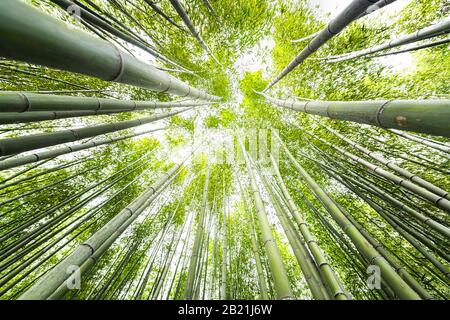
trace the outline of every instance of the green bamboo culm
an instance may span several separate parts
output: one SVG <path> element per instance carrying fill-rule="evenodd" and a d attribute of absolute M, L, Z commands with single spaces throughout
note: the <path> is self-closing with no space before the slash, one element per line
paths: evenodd
<path fill-rule="evenodd" d="M 277 138 L 286 154 L 298 172 L 304 179 L 317 197 L 319 198 L 333 218 L 337 222 L 352 241 L 358 250 L 360 252 L 372 263 L 378 266 L 382 273 L 383 280 L 387 282 L 391 288 L 399 298 L 410 300 L 421 300 L 420 296 L 412 289 L 408 285 L 395 271 L 392 267 L 385 259 L 364 237 L 359 231 L 345 216 L 334 202 L 295 159 L 277 133 L 274 133 L 275 137 Z"/>
<path fill-rule="evenodd" d="M 275 289 L 278 299 L 283 300 L 290 300 L 294 298 L 284 264 L 281 258 L 280 253 L 274 238 L 273 237 L 262 198 L 258 189 L 252 167 L 246 151 L 242 141 L 239 141 L 246 163 L 246 165 L 250 180 L 250 186 L 253 194 L 254 202 L 263 243 L 268 257 L 270 270 L 274 284 Z"/>
<path fill-rule="evenodd" d="M 362 13 L 358 16 L 357 16 L 355 20 L 366 16 L 396 1 L 398 0 L 379 0 L 379 1 L 370 6 Z M 320 31 L 314 33 L 300 39 L 292 40 L 290 41 L 294 43 L 299 43 L 304 41 L 309 40 L 317 36 L 320 32 Z"/>
<path fill-rule="evenodd" d="M 190 19 L 189 18 L 186 12 L 181 4 L 178 0 L 169 0 L 171 4 L 180 17 L 183 21 L 186 26 L 199 43 L 201 46 L 210 56 L 217 64 L 221 65 L 221 64 L 212 52 L 208 46 L 202 38 Z"/>
<path fill-rule="evenodd" d="M 110 42 L 94 37 L 82 31 L 71 29 L 64 23 L 20 1 L 0 1 L 0 56 L 7 58 L 59 69 L 91 76 L 105 80 L 125 84 L 156 91 L 206 100 L 219 100 L 220 98 L 203 92 L 156 68 L 143 62 L 120 50 Z"/>
<path fill-rule="evenodd" d="M 384 128 L 392 128 L 400 130 L 405 130 L 447 137 L 450 137 L 450 104 L 450 100 L 446 99 L 438 100 L 396 100 L 352 101 L 291 101 L 272 98 L 265 94 L 260 93 L 269 102 L 281 107 L 304 113 L 317 115 L 333 119 L 349 121 L 371 125 Z"/>
<path fill-rule="evenodd" d="M 128 129 L 146 124 L 170 117 L 190 109 L 184 109 L 184 110 L 172 112 L 144 118 L 113 123 L 60 131 L 9 138 L 0 140 L 0 156 L 4 156 L 8 155 L 17 154 L 27 151 L 57 145 L 64 143 L 76 141 L 96 136 L 107 133 Z"/>
<path fill-rule="evenodd" d="M 138 40 L 127 34 L 113 27 L 108 23 L 104 21 L 88 11 L 71 1 L 65 0 L 50 0 L 54 3 L 59 6 L 67 12 L 69 12 L 72 10 L 79 10 L 80 15 L 79 18 L 86 22 L 91 24 L 135 46 L 147 52 L 160 60 L 172 65 L 185 71 L 191 72 L 175 62 L 169 59 L 152 48 Z"/>
<path fill-rule="evenodd" d="M 450 145 L 440 144 L 437 143 L 424 138 L 396 130 L 390 129 L 392 130 L 388 130 L 393 133 L 404 138 L 424 145 L 433 149 L 435 149 L 445 153 L 450 154 Z"/>
<path fill-rule="evenodd" d="M 314 262 L 310 253 L 306 248 L 305 243 L 294 228 L 286 213 L 285 209 L 280 202 L 280 198 L 276 197 L 272 186 L 270 186 L 266 178 L 263 174 L 259 174 L 274 207 L 276 214 L 284 231 L 298 263 L 314 299 L 319 300 L 330 300 L 330 297 L 320 277 L 317 266 Z"/>
<path fill-rule="evenodd" d="M 437 207 L 442 209 L 450 213 L 450 201 L 446 199 L 446 195 L 438 195 L 416 184 L 409 179 L 405 179 L 385 170 L 378 166 L 362 158 L 339 147 L 335 145 L 331 144 L 325 140 L 313 134 L 308 133 L 301 129 L 305 133 L 310 135 L 317 140 L 334 149 L 341 154 L 358 163 L 364 166 L 378 175 L 412 192 L 422 198 L 427 200 Z"/>
<path fill-rule="evenodd" d="M 310 232 L 306 222 L 302 217 L 284 182 L 276 162 L 272 154 L 270 155 L 272 166 L 281 191 L 286 200 L 286 203 L 298 226 L 303 236 L 308 247 L 316 262 L 318 268 L 324 280 L 327 284 L 333 298 L 339 300 L 345 300 L 349 298 L 348 294 L 344 289 L 339 278 L 327 261 L 321 249 L 311 232 Z"/>
<path fill-rule="evenodd" d="M 337 171 L 331 167 L 316 159 L 311 158 L 303 153 L 298 153 L 303 157 L 320 165 L 327 173 L 331 174 L 333 172 L 339 175 L 343 178 L 350 181 L 354 184 L 358 185 L 364 189 L 396 207 L 405 212 L 415 219 L 426 225 L 435 231 L 439 233 L 448 238 L 450 238 L 450 229 L 442 224 L 423 214 L 404 203 L 398 200 L 389 193 L 385 192 L 374 184 L 366 180 L 362 183 L 349 176 Z M 338 165 L 336 162 L 335 164 L 337 167 Z"/>
<path fill-rule="evenodd" d="M 12 92 L 4 91 L 0 93 L 0 116 L 4 113 L 22 113 L 47 111 L 51 112 L 56 111 L 118 111 L 125 112 L 163 108 L 190 107 L 208 105 L 210 102 L 200 101 L 172 101 L 168 102 L 150 101 L 141 101 L 127 100 L 109 99 L 93 97 L 84 97 L 70 96 L 52 95 L 23 92 Z"/>
<path fill-rule="evenodd" d="M 384 158 L 383 156 L 375 153 L 371 151 L 349 139 L 325 125 L 318 123 L 323 127 L 336 136 L 349 144 L 369 157 L 377 161 L 413 182 L 433 193 L 450 201 L 450 194 L 446 191 L 439 187 L 427 181 L 415 174 L 395 164 L 392 160 Z"/>
<path fill-rule="evenodd" d="M 206 170 L 206 175 L 204 184 L 204 188 L 202 197 L 202 201 L 198 218 L 197 227 L 196 233 L 188 270 L 188 275 L 185 286 L 185 291 L 184 296 L 185 300 L 192 300 L 194 296 L 194 287 L 195 279 L 198 275 L 198 267 L 200 251 L 201 242 L 204 235 L 204 227 L 205 217 L 208 205 L 209 179 L 210 181 L 210 167 L 208 166 Z"/>
<path fill-rule="evenodd" d="M 99 230 L 92 235 L 87 241 L 77 247 L 76 249 L 19 297 L 20 300 L 42 300 L 47 299 L 66 282 L 70 275 L 66 272 L 73 266 L 77 266 L 81 267 L 88 259 L 93 257 L 96 252 L 106 243 L 112 244 L 117 237 L 127 228 L 120 228 L 124 225 L 128 225 L 138 217 L 155 199 L 154 195 L 171 181 L 179 170 L 192 155 L 195 150 L 184 158 L 180 163 L 175 165 L 144 191 L 140 196 L 135 199 Z M 101 249 L 102 253 L 107 250 Z M 116 232 L 121 230 L 120 234 Z"/>
<path fill-rule="evenodd" d="M 133 112 L 147 110 L 173 108 L 178 107 L 183 108 L 201 106 L 210 104 L 205 101 L 178 101 L 168 102 L 146 101 L 121 100 L 90 97 L 83 97 L 50 95 L 38 94 L 23 92 L 0 92 L 0 124 L 24 123 L 78 117 L 100 115 L 106 115 L 127 112 Z"/>
<path fill-rule="evenodd" d="M 375 46 L 371 48 L 355 52 L 348 53 L 341 55 L 324 58 L 328 62 L 341 62 L 350 60 L 366 56 L 382 51 L 394 48 L 399 46 L 416 42 L 422 40 L 427 39 L 441 35 L 446 34 L 450 32 L 450 18 L 436 24 L 417 31 L 413 33 L 388 41 L 380 45 Z"/>
<path fill-rule="evenodd" d="M 271 87 L 277 83 L 300 64 L 336 35 L 338 34 L 352 22 L 363 14 L 373 5 L 379 1 L 376 0 L 353 0 L 343 11 L 328 24 L 326 28 L 325 28 L 315 35 L 314 39 L 310 41 L 302 51 L 296 56 L 264 90 L 264 92 L 268 91 Z"/>
<path fill-rule="evenodd" d="M 235 169 L 235 173 L 237 180 L 241 197 L 243 200 L 245 212 L 247 213 L 250 231 L 250 237 L 251 245 L 255 261 L 256 268 L 258 276 L 258 281 L 260 292 L 260 299 L 265 300 L 269 300 L 267 285 L 262 265 L 261 256 L 260 256 L 258 239 L 256 234 L 255 223 L 254 217 L 249 205 L 247 202 L 247 196 L 244 192 L 239 176 Z"/>
<path fill-rule="evenodd" d="M 69 146 L 60 147 L 55 149 L 38 152 L 20 157 L 14 157 L 3 160 L 0 161 L 0 171 L 13 168 L 27 164 L 37 162 L 48 159 L 53 159 L 59 156 L 93 148 L 103 145 L 117 142 L 154 132 L 164 129 L 162 128 L 158 128 L 151 130 L 147 130 L 137 133 L 132 133 L 112 138 L 104 138 L 84 143 L 77 144 Z"/>

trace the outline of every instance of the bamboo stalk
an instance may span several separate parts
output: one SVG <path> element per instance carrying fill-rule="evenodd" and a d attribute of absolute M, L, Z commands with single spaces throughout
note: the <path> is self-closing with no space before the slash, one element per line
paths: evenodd
<path fill-rule="evenodd" d="M 132 222 L 137 218 L 150 203 L 152 203 L 158 190 L 162 190 L 162 187 L 172 180 L 177 172 L 192 155 L 192 152 L 180 163 L 174 166 L 150 186 L 146 190 L 86 241 L 75 249 L 74 251 L 19 297 L 19 300 L 26 300 L 47 299 L 70 277 L 67 273 L 68 268 L 73 265 L 82 267 L 89 259 L 95 262 L 95 256 L 103 254 L 105 250 L 101 246 L 105 246 L 109 247 L 126 228 Z"/>
<path fill-rule="evenodd" d="M 335 131 L 329 127 L 325 125 L 318 123 L 323 127 L 336 136 L 349 144 L 371 158 L 376 160 L 392 170 L 431 192 L 448 200 L 450 200 L 450 194 L 446 191 L 439 187 L 423 179 L 417 175 L 412 173 L 405 169 L 397 165 L 391 160 L 386 159 L 381 155 L 373 152 L 358 144 Z"/>
<path fill-rule="evenodd" d="M 204 223 L 208 202 L 209 183 L 210 177 L 210 166 L 208 165 L 206 172 L 203 194 L 202 198 L 202 202 L 198 219 L 198 223 L 193 247 L 189 265 L 188 273 L 188 277 L 186 281 L 185 287 L 185 291 L 184 296 L 185 300 L 190 300 L 194 298 L 194 287 L 195 277 L 199 275 L 198 270 L 198 264 L 201 259 L 199 259 L 200 247 L 204 233 Z"/>
<path fill-rule="evenodd" d="M 363 236 L 358 230 L 345 216 L 334 202 L 295 159 L 285 145 L 279 136 L 275 132 L 275 137 L 277 137 L 280 142 L 283 149 L 286 153 L 291 162 L 297 170 L 299 174 L 303 177 L 316 196 L 319 198 L 333 218 L 350 238 L 358 250 L 360 252 L 372 263 L 380 267 L 384 279 L 395 293 L 402 299 L 410 299 L 414 300 L 421 299 L 419 295 L 412 289 L 408 285 L 395 271 L 392 267 L 378 251 L 369 243 L 365 240 Z"/>
<path fill-rule="evenodd" d="M 305 221 L 301 216 L 299 211 L 286 186 L 279 170 L 278 165 L 272 155 L 270 155 L 273 170 L 274 170 L 279 186 L 289 208 L 299 227 L 300 231 L 304 237 L 307 245 L 310 250 L 323 277 L 331 291 L 332 297 L 338 300 L 343 300 L 348 299 L 348 295 L 342 287 L 341 281 L 325 258 L 320 247 L 310 231 Z"/>
<path fill-rule="evenodd" d="M 195 88 L 121 51 L 111 43 L 94 37 L 82 31 L 69 29 L 67 25 L 48 15 L 40 12 L 32 7 L 20 1 L 0 1 L 0 35 L 2 39 L 0 46 L 0 55 L 7 58 L 55 68 L 72 72 L 79 73 L 109 81 L 132 85 L 146 89 L 183 96 L 188 96 L 206 100 L 218 100 L 219 98 L 203 92 Z"/>
<path fill-rule="evenodd" d="M 371 125 L 384 128 L 392 128 L 400 130 L 405 130 L 443 136 L 450 137 L 450 123 L 448 120 L 450 117 L 450 100 L 384 100 L 360 101 L 291 101 L 272 98 L 265 94 L 260 93 L 269 102 L 281 107 L 304 113 L 317 115 L 333 119 L 349 121 Z"/>
<path fill-rule="evenodd" d="M 133 133 L 112 138 L 107 138 L 74 145 L 70 146 L 63 147 L 47 151 L 38 152 L 33 154 L 24 156 L 17 158 L 11 158 L 6 160 L 0 161 L 0 171 L 13 168 L 19 166 L 39 161 L 46 159 L 52 159 L 62 155 L 71 153 L 96 147 L 101 145 L 114 143 L 120 141 L 139 136 L 165 129 L 163 128 L 160 128 L 152 130 L 148 130 L 138 133 Z"/>
<path fill-rule="evenodd" d="M 346 61 L 365 56 L 389 49 L 391 49 L 399 46 L 416 42 L 422 40 L 448 33 L 450 32 L 450 18 L 436 24 L 417 31 L 413 33 L 394 39 L 380 45 L 375 46 L 364 50 L 358 51 L 336 56 L 332 56 L 324 58 L 328 62 L 333 62 L 331 63 Z"/>
<path fill-rule="evenodd" d="M 408 190 L 424 199 L 428 200 L 432 203 L 437 207 L 442 209 L 450 213 L 450 201 L 443 196 L 438 195 L 423 188 L 410 181 L 400 177 L 385 170 L 378 166 L 373 164 L 368 161 L 349 152 L 348 152 L 341 148 L 331 144 L 323 139 L 311 134 L 314 138 L 320 141 L 330 147 L 336 150 L 341 154 L 364 166 L 387 180 L 392 182 Z"/>
<path fill-rule="evenodd" d="M 314 38 L 279 74 L 264 90 L 264 92 L 268 91 L 271 87 L 277 83 L 300 64 L 326 43 L 332 38 L 339 33 L 362 14 L 369 8 L 379 1 L 375 0 L 353 0 L 350 4 L 329 23 L 326 28 L 320 31 Z"/>
<path fill-rule="evenodd" d="M 3 139 L 0 140 L 0 156 L 22 153 L 23 152 L 70 142 L 81 140 L 86 138 L 93 137 L 103 134 L 127 129 L 154 122 L 177 114 L 188 110 L 184 110 L 162 114 L 157 116 L 119 122 L 75 129 L 46 133 Z"/>
<path fill-rule="evenodd" d="M 358 16 L 355 20 L 366 16 L 396 1 L 397 0 L 379 0 L 379 1 L 368 7 L 363 13 Z M 320 31 L 314 33 L 300 39 L 295 40 L 291 40 L 291 42 L 296 43 L 302 42 L 316 37 L 320 32 Z"/>
<path fill-rule="evenodd" d="M 263 201 L 259 192 L 247 153 L 241 140 L 239 139 L 240 144 L 246 161 L 246 165 L 250 180 L 252 193 L 253 193 L 255 206 L 257 212 L 258 222 L 262 236 L 263 243 L 267 253 L 270 270 L 278 299 L 283 300 L 289 300 L 293 299 L 292 291 L 283 261 L 281 259 L 280 253 L 272 234 Z"/>
<path fill-rule="evenodd" d="M 171 4 L 180 17 L 183 21 L 186 26 L 199 43 L 204 50 L 208 53 L 215 62 L 221 66 L 223 66 L 222 65 L 215 56 L 202 38 L 197 30 L 187 15 L 183 7 L 179 1 L 177 0 L 169 0 Z"/>
<path fill-rule="evenodd" d="M 423 138 L 406 133 L 396 130 L 388 130 L 404 138 L 424 145 L 434 149 L 437 150 L 441 151 L 445 153 L 450 154 L 450 146 L 438 144 L 439 143 L 435 143 Z"/>
<path fill-rule="evenodd" d="M 67 12 L 75 7 L 80 10 L 80 14 L 79 18 L 109 33 L 147 52 L 153 56 L 167 63 L 189 72 L 189 71 L 184 68 L 178 64 L 172 61 L 155 50 L 146 45 L 130 36 L 113 27 L 109 24 L 101 19 L 92 14 L 88 11 L 71 1 L 67 0 L 49 0 L 59 6 Z"/>

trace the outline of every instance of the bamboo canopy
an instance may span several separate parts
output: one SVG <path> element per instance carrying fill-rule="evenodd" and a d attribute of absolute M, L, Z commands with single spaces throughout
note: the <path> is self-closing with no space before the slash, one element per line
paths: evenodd
<path fill-rule="evenodd" d="M 65 24 L 43 13 L 20 1 L 1 1 L 0 6 L 0 35 L 2 39 L 0 47 L 0 56 L 12 59 L 88 75 L 108 81 L 131 85 L 150 90 L 206 100 L 217 100 L 221 98 L 213 96 L 191 87 L 187 84 L 125 53 L 109 42 L 91 36 L 84 32 L 70 28 Z"/>
<path fill-rule="evenodd" d="M 391 128 L 401 130 L 405 130 L 443 136 L 450 137 L 450 123 L 447 121 L 450 117 L 450 100 L 391 100 L 369 101 L 292 101 L 273 98 L 265 94 L 260 93 L 269 102 L 281 107 L 297 111 L 329 118 L 367 124 L 384 128 Z"/>

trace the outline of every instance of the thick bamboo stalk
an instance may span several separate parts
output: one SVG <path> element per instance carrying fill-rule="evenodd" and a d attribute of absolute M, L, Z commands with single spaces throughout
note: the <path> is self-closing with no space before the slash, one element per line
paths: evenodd
<path fill-rule="evenodd" d="M 18 154 L 23 152 L 70 142 L 81 140 L 86 138 L 93 137 L 103 134 L 128 129 L 160 120 L 177 114 L 186 110 L 185 110 L 162 114 L 157 116 L 119 122 L 75 129 L 60 131 L 49 133 L 37 134 L 12 138 L 2 139 L 0 141 L 0 155 L 4 156 L 5 155 Z"/>
<path fill-rule="evenodd" d="M 341 31 L 362 14 L 370 7 L 375 4 L 378 0 L 353 0 L 343 11 L 328 24 L 326 28 L 319 32 L 312 41 L 308 43 L 306 47 L 295 57 L 293 61 L 289 63 L 273 81 L 265 88 L 264 92 L 268 91 L 273 86 L 304 61 L 333 37 L 341 32 Z"/>
<path fill-rule="evenodd" d="M 77 247 L 74 251 L 18 298 L 21 300 L 41 300 L 49 298 L 68 278 L 67 270 L 71 266 L 77 266 L 81 267 L 88 259 L 92 258 L 97 251 L 107 242 L 113 242 L 124 230 L 123 226 L 135 220 L 154 199 L 155 193 L 174 177 L 176 173 L 193 154 L 189 154 L 182 162 L 173 166 L 169 171 L 165 173 L 139 196 L 81 245 Z M 111 240 L 112 234 L 116 236 Z"/>
<path fill-rule="evenodd" d="M 363 13 L 358 16 L 355 20 L 366 16 L 396 1 L 397 0 L 379 0 L 379 1 L 368 7 Z M 320 31 L 314 33 L 300 39 L 290 41 L 296 43 L 302 42 L 308 40 L 309 40 L 317 36 L 320 32 Z"/>
<path fill-rule="evenodd" d="M 70 9 L 74 10 L 75 6 L 79 11 L 80 9 L 80 14 L 79 18 L 86 22 L 91 24 L 131 44 L 147 52 L 153 56 L 167 63 L 177 67 L 186 71 L 183 67 L 169 59 L 150 47 L 121 31 L 113 27 L 109 24 L 83 8 L 77 5 L 73 2 L 68 0 L 49 0 L 59 6 L 67 12 Z"/>
<path fill-rule="evenodd" d="M 272 98 L 265 94 L 261 94 L 270 102 L 278 106 L 304 113 L 317 115 L 334 119 L 362 123 L 384 128 L 392 128 L 400 130 L 405 130 L 429 134 L 450 137 L 450 123 L 448 120 L 450 117 L 450 100 L 384 100 L 360 101 L 291 101 Z"/>
<path fill-rule="evenodd" d="M 94 37 L 82 31 L 71 29 L 64 23 L 46 14 L 42 13 L 23 2 L 14 0 L 15 1 L 0 1 L 0 8 L 0 56 L 8 58 L 82 74 L 99 78 L 104 80 L 126 84 L 161 92 L 207 100 L 218 100 L 219 98 L 203 92 L 127 54 L 108 42 Z"/>
<path fill-rule="evenodd" d="M 314 258 L 324 280 L 327 284 L 334 299 L 341 300 L 348 299 L 348 295 L 342 287 L 341 281 L 330 265 L 327 261 L 320 247 L 314 237 L 309 230 L 306 222 L 302 217 L 284 182 L 278 167 L 278 165 L 272 155 L 270 156 L 273 168 L 282 193 L 286 200 L 286 203 L 299 227 L 300 231 L 304 237 L 307 244 Z"/>
<path fill-rule="evenodd" d="M 285 211 L 278 199 L 275 196 L 273 188 L 268 183 L 264 176 L 260 175 L 273 205 L 277 216 L 284 231 L 298 263 L 314 299 L 319 300 L 329 300 L 330 296 L 326 290 L 319 273 L 317 266 L 306 248 L 303 240 L 299 236 L 288 219 Z"/>
<path fill-rule="evenodd" d="M 239 140 L 246 162 L 247 170 L 249 174 L 250 182 L 255 204 L 255 208 L 257 213 L 258 222 L 260 229 L 264 246 L 266 250 L 269 262 L 269 266 L 278 300 L 288 300 L 293 299 L 293 295 L 285 267 L 281 258 L 279 250 L 273 237 L 262 198 L 261 197 L 249 159 L 242 141 Z"/>
<path fill-rule="evenodd" d="M 391 160 L 385 158 L 381 155 L 373 152 L 360 145 L 349 139 L 325 125 L 319 124 L 333 134 L 346 142 L 366 155 L 377 161 L 413 182 L 433 193 L 450 201 L 450 194 L 446 191 L 439 187 L 423 179 L 417 175 L 412 173 L 405 169 L 397 165 Z"/>
<path fill-rule="evenodd" d="M 148 110 L 160 108 L 190 107 L 206 105 L 209 102 L 181 101 L 160 102 L 158 101 L 143 101 L 125 100 L 109 99 L 93 97 L 64 96 L 58 95 L 51 95 L 22 92 L 12 92 L 4 91 L 0 93 L 0 116 L 4 113 L 52 112 L 61 111 L 118 111 L 122 112 L 129 111 L 133 111 Z"/>
<path fill-rule="evenodd" d="M 275 135 L 280 142 L 283 149 L 298 172 L 305 180 L 314 193 L 321 201 L 335 220 L 352 241 L 360 253 L 364 255 L 370 262 L 378 266 L 382 272 L 383 278 L 389 285 L 394 292 L 402 299 L 412 299 L 414 300 L 421 299 L 419 295 L 412 289 L 408 285 L 395 271 L 389 263 L 385 259 L 364 237 L 358 230 L 345 216 L 334 202 L 296 160 L 287 148 L 279 136 L 275 132 Z"/>
<path fill-rule="evenodd" d="M 422 40 L 448 33 L 450 32 L 450 18 L 436 24 L 417 31 L 413 33 L 391 40 L 380 45 L 375 46 L 364 50 L 358 51 L 336 56 L 332 56 L 325 58 L 328 62 L 339 62 L 346 61 L 365 56 L 389 49 L 391 49 L 399 46 L 416 42 Z"/>

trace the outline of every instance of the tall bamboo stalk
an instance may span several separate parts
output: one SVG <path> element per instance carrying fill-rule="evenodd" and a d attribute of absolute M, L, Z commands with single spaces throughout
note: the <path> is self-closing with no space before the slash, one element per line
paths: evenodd
<path fill-rule="evenodd" d="M 125 33 L 115 28 L 109 24 L 83 8 L 77 5 L 73 2 L 68 0 L 49 0 L 62 8 L 67 12 L 75 7 L 80 10 L 80 14 L 79 18 L 86 22 L 91 24 L 135 46 L 147 52 L 153 56 L 165 62 L 183 70 L 188 71 L 184 68 L 178 64 L 172 61 L 149 46 L 136 39 Z"/>
<path fill-rule="evenodd" d="M 420 296 L 412 289 L 408 285 L 395 271 L 389 263 L 385 259 L 363 236 L 358 230 L 345 216 L 334 202 L 296 160 L 292 155 L 280 137 L 275 132 L 275 137 L 277 137 L 284 151 L 300 175 L 302 176 L 314 193 L 321 201 L 335 220 L 352 241 L 358 250 L 360 252 L 372 263 L 378 266 L 382 273 L 383 278 L 389 285 L 392 290 L 402 299 L 420 299 Z"/>
<path fill-rule="evenodd" d="M 450 100 L 391 100 L 357 101 L 291 101 L 272 98 L 265 94 L 261 93 L 269 102 L 281 107 L 304 113 L 317 115 L 333 119 L 350 121 L 354 122 L 367 124 L 384 128 L 392 128 L 400 130 L 406 130 L 448 137 L 450 137 L 450 123 L 446 120 L 450 118 Z"/>
<path fill-rule="evenodd" d="M 167 113 L 151 117 L 144 118 L 94 126 L 48 133 L 37 134 L 25 136 L 3 139 L 0 140 L 0 155 L 4 156 L 5 155 L 18 154 L 23 152 L 70 142 L 81 140 L 86 138 L 93 137 L 103 134 L 127 129 L 153 122 L 175 115 L 188 110 L 187 108 L 185 110 Z"/>
<path fill-rule="evenodd" d="M 284 182 L 278 167 L 278 165 L 272 155 L 270 155 L 273 170 L 274 170 L 278 183 L 282 193 L 286 200 L 286 203 L 290 210 L 299 227 L 300 231 L 304 237 L 309 249 L 314 257 L 318 268 L 321 273 L 324 280 L 327 284 L 333 298 L 340 300 L 348 299 L 348 295 L 345 291 L 339 278 L 327 261 L 319 245 L 309 230 L 306 222 L 302 217 Z"/>
<path fill-rule="evenodd" d="M 272 234 L 263 201 L 260 194 L 256 183 L 255 178 L 245 147 L 242 142 L 239 140 L 246 163 L 247 170 L 249 174 L 251 189 L 253 194 L 256 212 L 264 246 L 268 257 L 270 270 L 278 299 L 285 300 L 293 299 L 293 295 L 285 267 L 281 258 L 280 253 Z"/>
<path fill-rule="evenodd" d="M 197 276 L 199 276 L 198 271 L 198 267 L 201 242 L 204 235 L 204 222 L 208 204 L 209 181 L 210 179 L 210 169 L 209 164 L 206 170 L 206 175 L 204 184 L 204 188 L 202 197 L 202 201 L 198 218 L 196 234 L 193 247 L 188 270 L 188 275 L 185 286 L 185 292 L 184 294 L 185 300 L 190 300 L 194 298 L 194 283 Z"/>
<path fill-rule="evenodd" d="M 367 8 L 363 13 L 358 16 L 355 20 L 366 16 L 378 10 L 383 8 L 388 5 L 396 1 L 397 0 L 380 0 L 375 3 Z M 292 40 L 291 41 L 291 42 L 296 43 L 302 42 L 308 40 L 309 40 L 317 36 L 320 32 L 320 31 L 314 33 L 300 39 Z"/>
<path fill-rule="evenodd" d="M 211 57 L 215 62 L 221 66 L 221 64 L 212 52 L 208 46 L 202 38 L 197 30 L 187 15 L 183 7 L 179 1 L 177 0 L 169 0 L 175 10 L 183 21 L 186 26 L 202 47 Z"/>
<path fill-rule="evenodd" d="M 20 1 L 0 1 L 0 36 L 2 40 L 0 44 L 0 56 L 8 58 L 96 77 L 104 80 L 126 84 L 157 91 L 183 96 L 188 96 L 208 100 L 215 100 L 219 98 L 203 92 L 127 54 L 108 42 L 94 37 L 82 31 L 71 29 L 64 23 L 46 14 L 42 13 L 30 6 Z"/>
<path fill-rule="evenodd" d="M 439 208 L 440 208 L 450 213 L 450 201 L 443 196 L 438 195 L 423 188 L 410 181 L 400 177 L 385 170 L 378 166 L 373 164 L 368 161 L 349 152 L 341 148 L 331 144 L 325 140 L 312 134 L 311 134 L 314 138 L 318 140 L 332 148 L 336 150 L 341 154 L 364 166 L 378 175 L 400 186 L 429 201 Z"/>
<path fill-rule="evenodd" d="M 249 209 L 249 205 L 248 205 L 246 196 L 243 189 L 237 172 L 235 172 L 239 187 L 242 199 L 243 199 L 245 211 L 246 211 L 249 220 L 250 236 L 252 250 L 254 255 L 257 272 L 258 276 L 258 281 L 260 292 L 260 298 L 263 300 L 267 300 L 269 299 L 267 286 L 265 277 L 263 271 L 262 264 L 260 256 L 258 243 L 257 239 L 256 232 L 254 225 L 254 218 L 252 213 Z"/>
<path fill-rule="evenodd" d="M 441 151 L 445 153 L 450 154 L 450 146 L 446 145 L 442 145 L 417 136 L 396 130 L 388 130 L 404 138 L 412 141 L 417 142 L 431 148 Z"/>
<path fill-rule="evenodd" d="M 277 216 L 289 242 L 298 263 L 310 290 L 314 299 L 321 300 L 329 300 L 330 298 L 320 277 L 318 269 L 306 247 L 304 241 L 300 237 L 288 219 L 286 213 L 279 200 L 275 195 L 273 189 L 262 174 L 260 174 L 261 178 L 273 205 Z"/>
<path fill-rule="evenodd" d="M 171 181 L 177 172 L 192 155 L 192 152 L 180 163 L 175 165 L 160 178 L 149 187 L 139 196 L 94 234 L 86 241 L 78 247 L 67 257 L 25 292 L 19 299 L 24 300 L 46 299 L 66 281 L 69 276 L 67 273 L 68 268 L 75 265 L 81 267 L 87 260 L 92 258 L 99 248 L 107 243 L 112 243 L 118 236 L 117 231 L 120 230 L 123 232 L 122 225 L 130 223 L 135 220 L 154 199 L 154 194 L 170 181 Z M 114 239 L 109 238 L 114 235 Z"/>
<path fill-rule="evenodd" d="M 375 46 L 364 50 L 358 51 L 336 56 L 332 56 L 325 58 L 328 62 L 339 62 L 346 61 L 376 53 L 385 50 L 397 47 L 403 45 L 413 43 L 422 40 L 448 33 L 450 32 L 450 18 L 436 24 L 417 31 L 413 33 L 394 39 L 380 45 Z"/>
<path fill-rule="evenodd" d="M 264 90 L 264 92 L 268 91 L 273 86 L 304 61 L 333 37 L 341 32 L 341 31 L 373 5 L 379 1 L 375 0 L 353 0 L 349 5 L 328 24 L 326 28 L 319 32 L 314 38 L 279 74 Z"/>
<path fill-rule="evenodd" d="M 168 102 L 150 101 L 141 101 L 127 100 L 109 99 L 93 97 L 89 97 L 67 96 L 21 92 L 2 91 L 0 94 L 0 117 L 2 113 L 16 113 L 65 111 L 119 111 L 123 112 L 128 111 L 148 110 L 160 108 L 190 107 L 206 105 L 210 103 L 199 101 L 172 101 Z"/>
<path fill-rule="evenodd" d="M 47 159 L 52 159 L 62 155 L 71 153 L 96 147 L 102 145 L 109 144 L 139 136 L 153 132 L 163 130 L 163 128 L 159 128 L 152 130 L 146 130 L 142 132 L 138 133 L 132 133 L 112 138 L 107 138 L 101 139 L 79 144 L 57 148 L 52 150 L 39 152 L 32 154 L 16 158 L 11 158 L 1 161 L 0 162 L 0 171 L 3 170 L 9 169 L 27 164 Z"/>
<path fill-rule="evenodd" d="M 412 173 L 405 169 L 395 164 L 393 160 L 389 160 L 385 158 L 381 155 L 373 152 L 360 145 L 349 139 L 325 125 L 319 124 L 333 134 L 346 142 L 366 155 L 377 161 L 413 182 L 433 193 L 437 195 L 445 198 L 450 201 L 450 194 L 446 191 L 439 187 L 423 179 L 417 175 Z"/>

